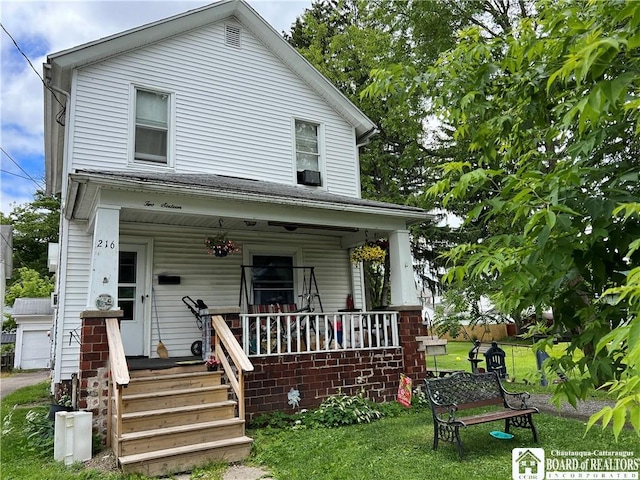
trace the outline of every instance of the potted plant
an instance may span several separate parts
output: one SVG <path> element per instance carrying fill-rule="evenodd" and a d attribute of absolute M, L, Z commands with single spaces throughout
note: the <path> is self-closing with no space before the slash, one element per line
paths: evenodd
<path fill-rule="evenodd" d="M 210 236 L 205 239 L 205 246 L 208 254 L 218 257 L 225 257 L 230 254 L 238 253 L 240 250 L 238 244 L 228 239 L 226 233 L 221 233 L 214 236 Z"/>
<path fill-rule="evenodd" d="M 373 243 L 367 243 L 367 244 L 356 247 L 351 251 L 350 258 L 351 262 L 357 264 L 361 262 L 370 262 L 376 264 L 383 264 L 387 253 L 381 246 Z"/>
<path fill-rule="evenodd" d="M 73 411 L 72 401 L 71 397 L 65 389 L 61 393 L 59 397 L 50 405 L 49 416 L 49 420 L 55 420 L 55 413 L 62 411 L 66 411 L 68 412 Z"/>
<path fill-rule="evenodd" d="M 211 353 L 205 362 L 205 365 L 207 369 L 207 371 L 217 371 L 221 362 L 220 361 L 213 353 Z"/>

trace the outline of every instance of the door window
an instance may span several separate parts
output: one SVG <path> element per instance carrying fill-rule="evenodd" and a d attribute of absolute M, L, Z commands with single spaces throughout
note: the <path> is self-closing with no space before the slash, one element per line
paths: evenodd
<path fill-rule="evenodd" d="M 136 296 L 137 268 L 137 252 L 123 252 L 121 251 L 119 255 L 119 264 L 118 297 L 119 306 L 123 313 L 122 321 L 130 321 L 134 320 L 134 311 Z"/>

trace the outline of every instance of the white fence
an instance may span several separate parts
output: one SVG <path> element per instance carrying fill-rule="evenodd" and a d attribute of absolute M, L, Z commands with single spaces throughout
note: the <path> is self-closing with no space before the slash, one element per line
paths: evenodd
<path fill-rule="evenodd" d="M 243 331 L 243 346 L 245 353 L 249 356 L 294 354 L 345 350 L 399 347 L 398 322 L 398 312 L 385 312 L 356 312 L 318 313 L 314 312 L 292 313 L 266 313 L 241 315 Z"/>

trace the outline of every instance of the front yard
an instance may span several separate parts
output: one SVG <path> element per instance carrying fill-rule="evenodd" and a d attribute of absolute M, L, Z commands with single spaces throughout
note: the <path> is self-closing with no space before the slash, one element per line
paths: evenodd
<path fill-rule="evenodd" d="M 387 479 L 401 478 L 406 479 L 512 479 L 512 448 L 536 447 L 543 448 L 548 456 L 554 451 L 632 451 L 636 457 L 640 457 L 640 441 L 632 430 L 624 430 L 616 444 L 610 430 L 593 429 L 585 434 L 585 422 L 560 418 L 542 413 L 534 417 L 540 437 L 540 444 L 533 444 L 530 431 L 515 429 L 513 440 L 497 440 L 489 432 L 503 428 L 499 422 L 471 427 L 461 433 L 466 453 L 465 461 L 459 462 L 456 447 L 442 442 L 437 452 L 431 449 L 433 429 L 430 413 L 427 409 L 390 408 L 396 414 L 371 423 L 335 428 L 264 428 L 250 430 L 248 434 L 256 440 L 250 462 L 270 470 L 275 478 L 284 480 Z M 2 479 L 102 479 L 121 480 L 145 477 L 123 475 L 117 472 L 88 469 L 82 465 L 66 468 L 54 461 L 46 445 L 28 441 L 25 418 L 29 410 L 47 411 L 48 397 L 47 383 L 22 389 L 6 397 L 2 404 L 3 432 L 1 443 Z M 225 468 L 218 464 L 192 473 L 192 479 L 221 479 Z M 521 389 L 521 385 L 509 385 L 511 390 Z"/>

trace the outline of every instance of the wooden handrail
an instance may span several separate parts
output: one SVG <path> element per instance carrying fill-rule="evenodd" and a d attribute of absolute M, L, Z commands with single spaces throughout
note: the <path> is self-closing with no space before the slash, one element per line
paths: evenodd
<path fill-rule="evenodd" d="M 245 414 L 244 395 L 244 372 L 253 371 L 254 367 L 221 315 L 215 315 L 211 317 L 211 324 L 215 332 L 215 352 L 216 356 L 220 361 L 232 388 L 238 400 L 238 411 L 240 419 L 244 419 Z M 225 350 L 231 359 L 237 370 L 237 377 L 226 356 L 223 351 Z"/>
<path fill-rule="evenodd" d="M 107 338 L 109 349 L 109 360 L 110 364 L 112 381 L 119 386 L 125 386 L 129 384 L 130 378 L 119 326 L 117 318 L 106 318 L 106 324 Z"/>
<path fill-rule="evenodd" d="M 247 371 L 253 371 L 254 367 L 221 315 L 215 315 L 211 317 L 212 324 L 217 336 L 224 346 L 236 367 L 240 370 Z"/>

